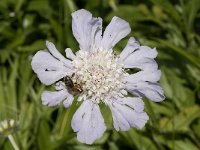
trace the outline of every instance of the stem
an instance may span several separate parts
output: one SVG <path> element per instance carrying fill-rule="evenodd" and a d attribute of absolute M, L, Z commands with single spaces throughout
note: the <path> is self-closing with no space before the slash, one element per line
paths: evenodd
<path fill-rule="evenodd" d="M 13 145 L 14 150 L 19 150 L 19 149 L 12 135 L 10 135 L 12 134 L 8 135 L 8 138 L 11 143 L 12 147 Z"/>
<path fill-rule="evenodd" d="M 69 110 L 67 110 L 64 115 L 64 118 L 61 124 L 60 135 L 60 137 L 63 137 L 64 131 L 66 127 L 67 123 L 69 119 L 68 120 L 69 116 Z"/>
<path fill-rule="evenodd" d="M 72 0 L 65 0 L 65 1 L 67 4 L 71 12 L 75 11 L 76 9 Z"/>

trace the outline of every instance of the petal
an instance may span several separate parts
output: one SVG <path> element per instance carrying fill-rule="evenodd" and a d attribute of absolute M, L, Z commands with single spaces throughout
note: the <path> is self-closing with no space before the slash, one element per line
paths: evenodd
<path fill-rule="evenodd" d="M 92 45 L 93 45 L 100 40 L 101 40 L 102 30 L 102 19 L 100 18 L 94 18 L 90 12 L 83 9 L 76 11 L 73 13 L 72 14 L 72 28 L 73 34 L 76 39 L 79 43 L 80 49 L 82 50 L 86 50 L 86 51 L 90 50 Z"/>
<path fill-rule="evenodd" d="M 116 43 L 126 36 L 131 32 L 131 29 L 129 23 L 122 19 L 117 17 L 113 17 L 111 21 L 108 26 L 107 26 L 103 35 L 102 43 L 101 44 L 103 48 L 108 50 L 114 47 Z"/>
<path fill-rule="evenodd" d="M 131 37 L 128 41 L 127 45 L 126 46 L 123 50 L 120 55 L 120 60 L 124 60 L 125 59 L 132 53 L 137 50 L 140 46 L 139 42 L 133 37 Z"/>
<path fill-rule="evenodd" d="M 109 105 L 110 109 L 111 110 L 113 119 L 114 127 L 117 131 L 121 130 L 122 131 L 128 131 L 130 128 L 130 126 L 128 122 L 120 112 L 116 109 L 115 108 L 114 106 Z"/>
<path fill-rule="evenodd" d="M 40 51 L 39 51 L 33 56 L 31 64 L 32 66 L 33 71 L 35 72 L 42 83 L 46 85 L 50 85 L 54 83 L 65 76 L 68 75 L 72 74 L 72 70 L 67 67 L 60 61 L 53 57 L 49 52 L 42 50 Z"/>
<path fill-rule="evenodd" d="M 55 87 L 56 90 L 58 91 L 62 90 L 66 88 L 65 83 L 62 81 L 58 81 L 60 82 L 56 82 Z"/>
<path fill-rule="evenodd" d="M 66 57 L 72 60 L 74 60 L 76 56 L 72 51 L 70 48 L 68 48 L 65 50 L 66 56 Z"/>
<path fill-rule="evenodd" d="M 130 108 L 125 106 L 126 105 L 123 105 L 116 103 L 116 106 L 118 110 L 126 119 L 129 123 L 131 127 L 134 127 L 138 129 L 142 129 L 148 120 L 149 119 L 148 115 L 144 112 L 137 112 Z"/>
<path fill-rule="evenodd" d="M 130 83 L 137 83 L 141 81 L 156 82 L 160 80 L 161 75 L 161 71 L 159 70 L 152 70 L 154 71 L 150 70 L 146 70 L 144 71 L 140 71 L 134 74 L 129 75 L 125 77 L 124 78 L 123 80 Z"/>
<path fill-rule="evenodd" d="M 130 107 L 132 108 L 137 112 L 143 112 L 144 108 L 144 102 L 140 99 L 142 98 L 130 97 L 125 97 L 127 98 L 123 98 L 123 100 L 124 104 L 125 104 Z"/>
<path fill-rule="evenodd" d="M 67 66 L 70 68 L 71 66 L 71 61 L 66 59 L 64 56 L 62 56 L 56 48 L 54 44 L 48 41 L 46 41 L 46 45 L 50 53 L 56 58 L 62 62 Z"/>
<path fill-rule="evenodd" d="M 126 89 L 131 93 L 138 96 L 144 97 L 144 96 L 151 100 L 152 101 L 159 102 L 164 100 L 165 98 L 163 90 L 159 85 L 160 84 L 148 82 L 140 82 L 136 84 L 127 83 L 126 85 Z"/>
<path fill-rule="evenodd" d="M 71 105 L 74 99 L 74 96 L 70 94 L 69 94 L 67 98 L 68 99 L 65 99 L 63 103 L 65 108 L 69 108 Z"/>
<path fill-rule="evenodd" d="M 87 100 L 89 101 L 84 101 L 83 103 L 78 110 L 77 110 L 72 119 L 72 124 L 71 124 L 74 131 L 75 132 L 77 132 L 77 138 L 80 142 L 88 144 L 92 144 L 95 140 L 101 137 L 106 129 L 106 127 L 98 105 L 93 103 L 94 102 Z"/>
<path fill-rule="evenodd" d="M 73 132 L 78 132 L 81 128 L 83 120 L 84 114 L 85 116 L 85 111 L 89 109 L 87 109 L 89 103 L 86 101 L 85 100 L 77 110 L 73 116 L 71 123 L 72 129 L 75 131 Z"/>
<path fill-rule="evenodd" d="M 148 120 L 149 119 L 148 115 L 144 112 L 142 111 L 138 112 L 134 110 L 130 107 L 127 106 L 127 105 L 117 102 L 117 100 L 114 100 L 111 105 L 110 103 L 109 106 L 111 110 L 113 117 L 114 126 L 117 131 L 121 130 L 122 131 L 126 131 L 130 129 L 130 127 L 134 127 L 138 129 L 142 129 Z"/>
<path fill-rule="evenodd" d="M 42 104 L 44 105 L 51 106 L 55 106 L 60 104 L 61 102 L 62 101 L 70 94 L 66 91 L 68 90 L 61 90 L 59 91 L 52 92 L 50 91 L 45 91 L 43 92 L 41 97 L 42 99 Z"/>
<path fill-rule="evenodd" d="M 140 69 L 150 71 L 148 70 L 153 71 L 158 69 L 158 65 L 156 61 L 154 59 L 146 58 L 138 60 L 132 60 L 132 58 L 128 58 L 130 59 L 127 59 L 125 63 L 123 64 L 124 68 L 138 68 Z"/>
<path fill-rule="evenodd" d="M 133 38 L 130 38 L 127 45 L 124 49 L 120 55 L 120 59 L 119 59 L 126 69 L 127 68 L 132 68 L 134 67 L 139 68 L 143 70 L 156 70 L 158 68 L 157 65 L 157 64 L 154 59 L 157 55 L 157 52 L 155 48 L 153 49 L 149 48 L 151 47 L 144 46 L 140 46 L 138 42 Z"/>

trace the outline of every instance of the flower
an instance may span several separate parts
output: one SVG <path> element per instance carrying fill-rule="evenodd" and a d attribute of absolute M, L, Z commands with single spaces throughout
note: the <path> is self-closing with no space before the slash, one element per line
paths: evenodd
<path fill-rule="evenodd" d="M 62 104 L 67 108 L 71 105 L 74 99 L 74 96 L 78 96 L 78 101 L 83 102 L 75 113 L 72 119 L 71 125 L 74 132 L 77 132 L 77 139 L 81 142 L 88 144 L 92 144 L 97 139 L 101 137 L 106 129 L 106 127 L 98 104 L 102 102 L 110 108 L 112 114 L 114 127 L 118 131 L 126 131 L 133 127 L 138 129 L 142 129 L 148 120 L 149 118 L 146 112 L 144 112 L 144 103 L 141 97 L 145 97 L 152 101 L 158 102 L 164 100 L 163 90 L 158 83 L 161 73 L 155 60 L 157 53 L 156 48 L 152 49 L 147 46 L 141 46 L 132 36 L 129 40 L 128 43 L 119 56 L 115 55 L 112 48 L 116 45 L 116 43 L 129 34 L 131 29 L 128 23 L 124 20 L 114 16 L 102 35 L 102 19 L 93 17 L 91 13 L 83 9 L 81 9 L 72 13 L 72 26 L 73 34 L 80 46 L 80 50 L 74 54 L 70 48 L 65 49 L 67 59 L 61 55 L 55 47 L 53 43 L 47 41 L 46 44 L 48 50 L 40 50 L 33 56 L 32 63 L 32 67 L 41 82 L 46 85 L 55 84 L 56 91 L 44 91 L 42 95 L 42 104 L 49 106 L 54 106 Z M 126 72 L 126 68 L 136 68 L 140 70 L 134 74 L 130 74 Z M 133 94 L 133 97 L 128 96 L 128 93 Z"/>
<path fill-rule="evenodd" d="M 15 132 L 19 129 L 19 122 L 13 119 L 6 119 L 2 121 L 0 121 L 0 136 L 7 136 Z"/>

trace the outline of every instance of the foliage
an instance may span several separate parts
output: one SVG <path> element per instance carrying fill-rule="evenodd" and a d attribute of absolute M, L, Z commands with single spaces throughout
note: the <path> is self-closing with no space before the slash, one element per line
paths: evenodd
<path fill-rule="evenodd" d="M 18 111 L 13 115 L 17 115 L 20 122 L 20 129 L 14 136 L 18 146 L 24 150 L 29 149 L 48 150 L 61 149 L 79 150 L 90 149 L 88 150 L 105 149 L 115 150 L 122 149 L 155 150 L 175 149 L 173 150 L 196 150 L 200 149 L 200 77 L 200 5 L 199 0 L 140 0 L 87 0 L 76 1 L 68 0 L 31 0 L 27 1 L 23 0 L 0 0 L 0 7 L 0 111 L 0 120 L 4 114 L 12 109 Z M 96 16 L 101 16 L 104 20 L 104 27 L 107 25 L 113 16 L 119 16 L 126 20 L 130 23 L 132 30 L 130 36 L 136 37 L 142 44 L 157 48 L 159 53 L 158 60 L 162 73 L 161 84 L 164 89 L 166 97 L 165 101 L 161 103 L 153 103 L 145 100 L 146 110 L 150 116 L 150 120 L 144 129 L 140 131 L 133 129 L 127 132 L 117 132 L 113 130 L 111 117 L 108 109 L 102 106 L 102 109 L 108 129 L 102 138 L 90 146 L 82 144 L 77 141 L 70 124 L 72 116 L 78 106 L 75 102 L 70 109 L 66 109 L 62 107 L 47 108 L 41 104 L 40 96 L 45 87 L 39 82 L 36 76 L 32 71 L 30 64 L 31 58 L 37 50 L 45 49 L 45 40 L 47 39 L 55 43 L 62 54 L 67 46 L 78 51 L 78 45 L 72 34 L 71 27 L 71 12 L 80 8 L 84 8 L 89 10 Z M 12 148 L 7 138 L 0 138 L 0 149 L 9 150 Z M 114 48 L 119 52 L 122 50 L 126 43 L 128 38 L 126 38 Z"/>

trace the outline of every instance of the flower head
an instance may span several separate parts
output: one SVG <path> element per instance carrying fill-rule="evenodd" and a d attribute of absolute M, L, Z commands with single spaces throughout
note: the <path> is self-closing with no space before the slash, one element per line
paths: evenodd
<path fill-rule="evenodd" d="M 13 133 L 19 129 L 19 122 L 15 121 L 17 120 L 11 119 L 5 119 L 7 120 L 0 121 L 0 136 L 7 136 Z"/>
<path fill-rule="evenodd" d="M 119 56 L 115 55 L 112 48 L 114 47 L 116 43 L 129 34 L 131 30 L 129 25 L 126 21 L 114 16 L 102 35 L 102 19 L 93 17 L 91 13 L 83 9 L 73 12 L 72 14 L 72 27 L 73 33 L 80 46 L 80 49 L 75 55 L 69 47 L 65 50 L 67 59 L 61 55 L 55 47 L 53 43 L 47 41 L 46 43 L 48 50 L 42 50 L 37 52 L 32 59 L 32 68 L 42 83 L 48 85 L 55 83 L 56 92 L 44 91 L 42 95 L 42 104 L 50 106 L 54 106 L 62 104 L 67 108 L 71 105 L 74 99 L 74 96 L 78 96 L 78 101 L 82 102 L 81 106 L 78 109 L 73 116 L 71 124 L 75 133 L 76 131 L 78 140 L 84 143 L 91 144 L 97 139 L 101 137 L 106 129 L 105 123 L 98 105 L 101 101 L 110 108 L 113 118 L 114 128 L 118 131 L 126 131 L 133 127 L 139 129 L 143 128 L 149 118 L 146 112 L 144 112 L 144 104 L 141 97 L 146 97 L 151 100 L 158 102 L 164 100 L 163 90 L 162 89 L 157 82 L 160 80 L 161 73 L 154 58 L 157 56 L 157 51 L 146 46 L 141 46 L 132 36 L 129 40 L 128 43 Z M 126 68 L 136 68 L 141 70 L 134 74 L 130 74 L 126 72 Z M 134 97 L 129 97 L 127 93 L 131 93 Z"/>

